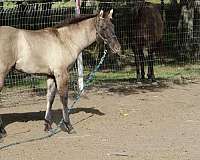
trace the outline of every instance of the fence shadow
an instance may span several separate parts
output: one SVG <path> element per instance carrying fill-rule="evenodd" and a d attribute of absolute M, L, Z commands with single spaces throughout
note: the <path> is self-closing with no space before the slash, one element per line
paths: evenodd
<path fill-rule="evenodd" d="M 115 93 L 125 95 L 138 94 L 150 92 L 161 92 L 165 89 L 172 87 L 168 84 L 167 79 L 156 79 L 158 80 L 154 83 L 150 83 L 148 80 L 141 82 L 143 83 L 136 83 L 136 79 L 132 79 L 126 80 L 128 79 L 123 79 L 117 80 L 115 79 L 114 81 L 110 80 L 109 79 L 109 82 L 104 81 L 100 83 L 102 84 L 97 85 L 97 87 L 102 89 L 106 89 L 107 92 Z"/>

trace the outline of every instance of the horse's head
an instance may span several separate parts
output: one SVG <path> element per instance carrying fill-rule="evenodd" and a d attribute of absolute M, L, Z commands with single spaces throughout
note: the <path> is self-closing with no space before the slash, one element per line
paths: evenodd
<path fill-rule="evenodd" d="M 116 34 L 115 36 L 114 26 L 111 21 L 113 12 L 113 10 L 109 11 L 111 12 L 106 12 L 104 13 L 102 9 L 97 17 L 97 22 L 96 26 L 97 34 L 97 38 L 99 38 L 103 40 L 105 44 L 107 44 L 112 52 L 119 54 L 120 54 L 121 50 L 121 46 L 117 39 Z"/>

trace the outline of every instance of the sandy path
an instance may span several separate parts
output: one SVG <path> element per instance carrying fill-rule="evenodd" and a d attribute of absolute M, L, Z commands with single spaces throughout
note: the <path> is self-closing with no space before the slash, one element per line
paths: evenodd
<path fill-rule="evenodd" d="M 72 122 L 77 133 L 70 135 L 62 132 L 48 139 L 20 145 L 1 150 L 0 153 L 0 160 L 42 160 L 46 159 L 55 160 L 64 160 L 68 159 L 75 160 L 125 160 L 129 159 L 134 160 L 200 160 L 200 83 L 181 86 L 174 85 L 168 88 L 160 88 L 152 90 L 123 88 L 112 88 L 109 92 L 105 89 L 101 89 L 97 91 L 89 91 L 86 95 L 76 106 L 78 108 L 73 115 L 71 115 Z M 3 113 L 7 123 L 6 128 L 8 135 L 0 145 L 37 136 L 44 135 L 43 128 L 43 116 L 45 108 L 45 102 L 32 105 L 26 105 L 10 108 L 1 108 L 0 112 Z M 60 104 L 57 99 L 54 105 L 55 112 L 54 115 L 55 122 L 60 118 Z M 20 122 L 21 117 L 28 122 Z"/>

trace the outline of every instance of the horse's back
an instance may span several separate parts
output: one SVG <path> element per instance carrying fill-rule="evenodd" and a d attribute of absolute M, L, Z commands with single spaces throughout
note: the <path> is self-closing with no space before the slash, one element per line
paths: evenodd
<path fill-rule="evenodd" d="M 163 29 L 164 31 L 164 26 L 161 15 L 159 11 L 153 4 L 149 3 L 145 3 L 145 5 L 140 8 L 137 16 L 136 16 L 134 28 L 135 39 L 136 43 L 140 43 L 142 44 L 137 44 L 143 46 L 143 45 L 150 46 L 152 43 L 152 45 L 158 42 L 162 39 Z"/>
<path fill-rule="evenodd" d="M 157 39 L 160 39 L 162 35 L 164 29 L 164 25 L 163 22 L 162 17 L 158 9 L 153 4 L 147 3 L 147 4 L 144 9 L 143 15 L 142 17 L 146 19 L 147 19 L 146 22 L 149 25 L 145 25 L 149 27 L 147 28 L 150 28 L 152 32 L 151 32 L 153 36 Z"/>
<path fill-rule="evenodd" d="M 53 60 L 49 59 L 53 59 L 52 52 L 56 52 L 55 46 L 57 45 L 56 38 L 47 30 L 39 30 L 35 31 L 25 30 L 20 30 L 18 34 L 17 42 L 17 46 L 16 55 L 17 53 L 16 69 L 21 70 L 28 73 L 39 73 L 48 74 L 49 72 L 49 65 L 51 60 L 53 64 Z M 57 57 L 54 57 L 54 61 L 55 59 Z M 58 46 L 57 50 L 59 50 Z"/>
<path fill-rule="evenodd" d="M 34 31 L 26 30 L 20 30 L 18 34 L 17 43 L 17 51 L 16 49 L 17 55 L 16 68 L 19 70 L 23 70 L 24 72 L 31 73 L 51 74 L 52 70 L 56 68 L 60 68 L 64 63 L 66 59 L 67 59 L 65 54 L 66 50 L 66 46 L 64 45 L 60 39 L 58 34 L 55 29 L 49 28 L 51 29 L 43 29 Z"/>
<path fill-rule="evenodd" d="M 13 27 L 5 26 L 1 26 L 0 29 L 0 73 L 3 72 L 8 72 L 9 69 L 14 65 L 16 69 L 29 73 L 43 73 L 47 74 L 49 71 L 49 55 L 51 54 L 53 46 L 56 42 L 54 36 L 47 30 L 40 30 L 34 31 L 19 29 L 17 29 Z"/>
<path fill-rule="evenodd" d="M 5 68 L 2 70 L 9 70 L 13 65 L 18 70 L 29 73 L 52 74 L 53 70 L 57 70 L 63 67 L 66 68 L 70 65 L 73 58 L 71 54 L 73 47 L 70 51 L 70 45 L 64 45 L 56 29 L 52 28 L 48 29 L 43 29 L 34 31 L 28 30 L 18 29 L 11 27 L 5 26 L 0 27 L 0 73 L 2 72 L 1 68 Z M 68 63 L 64 62 L 68 59 Z"/>

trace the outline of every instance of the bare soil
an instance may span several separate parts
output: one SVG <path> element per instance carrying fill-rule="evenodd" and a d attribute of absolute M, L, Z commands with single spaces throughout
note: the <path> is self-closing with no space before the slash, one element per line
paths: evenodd
<path fill-rule="evenodd" d="M 130 160 L 200 160 L 200 82 L 196 82 L 185 85 L 175 85 L 163 86 L 137 87 L 129 85 L 113 86 L 106 88 L 98 88 L 87 91 L 76 107 L 71 115 L 71 119 L 76 132 L 75 134 L 69 134 L 61 132 L 50 138 L 43 140 L 22 144 L 4 149 L 0 150 L 0 160 L 45 160 L 43 159 L 53 160 Z M 0 142 L 0 146 L 21 140 L 42 136 L 47 134 L 43 131 L 43 118 L 46 104 L 44 100 L 37 103 L 12 107 L 8 107 L 0 108 L 1 115 L 2 113 L 8 135 Z M 57 124 L 61 117 L 61 106 L 58 97 L 54 104 L 54 120 Z"/>

